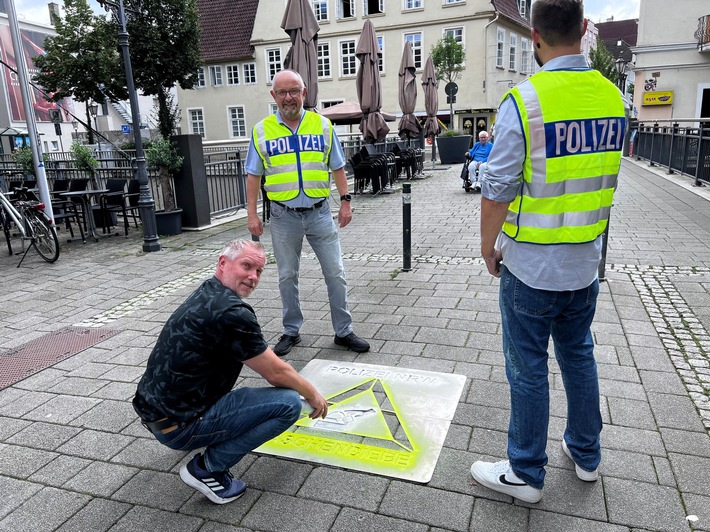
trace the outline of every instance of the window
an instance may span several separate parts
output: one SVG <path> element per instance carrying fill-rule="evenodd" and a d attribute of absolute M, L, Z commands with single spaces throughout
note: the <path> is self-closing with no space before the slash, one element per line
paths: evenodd
<path fill-rule="evenodd" d="M 357 65 L 357 60 L 355 55 L 356 43 L 354 40 L 340 41 L 341 69 L 341 76 L 352 76 L 356 75 Z"/>
<path fill-rule="evenodd" d="M 242 137 L 246 137 L 246 128 L 245 111 L 243 106 L 236 106 L 234 107 L 228 107 L 228 114 L 230 137 L 235 138 Z"/>
<path fill-rule="evenodd" d="M 247 63 L 243 65 L 243 84 L 257 84 L 256 71 L 256 63 Z"/>
<path fill-rule="evenodd" d="M 204 138 L 205 138 L 205 132 L 204 117 L 202 109 L 188 109 L 189 119 L 189 132 L 192 134 L 197 134 Z"/>
<path fill-rule="evenodd" d="M 517 53 L 517 34 L 511 33 L 509 37 L 509 62 L 508 69 L 512 71 L 516 71 Z"/>
<path fill-rule="evenodd" d="M 355 0 L 336 0 L 336 16 L 338 19 L 353 18 L 355 17 Z"/>
<path fill-rule="evenodd" d="M 530 40 L 526 38 L 521 38 L 521 52 L 520 73 L 526 74 L 530 72 L 530 56 L 531 58 L 530 49 Z"/>
<path fill-rule="evenodd" d="M 321 101 L 321 107 L 322 109 L 326 109 L 333 106 L 344 102 L 344 100 L 340 99 L 336 99 L 338 100 L 333 100 Z"/>
<path fill-rule="evenodd" d="M 318 78 L 331 78 L 331 69 L 330 46 L 330 42 L 319 42 L 317 46 L 317 66 Z"/>
<path fill-rule="evenodd" d="M 377 39 L 379 47 L 380 54 L 378 58 L 378 62 L 379 70 L 380 73 L 384 73 L 384 36 L 382 35 L 377 35 Z"/>
<path fill-rule="evenodd" d="M 369 15 L 380 14 L 384 14 L 384 0 L 363 0 L 363 13 L 365 16 Z"/>
<path fill-rule="evenodd" d="M 210 66 L 209 68 L 211 85 L 217 87 L 223 85 L 222 76 L 222 70 L 221 66 Z"/>
<path fill-rule="evenodd" d="M 313 0 L 312 3 L 313 10 L 317 21 L 328 21 L 328 0 Z"/>
<path fill-rule="evenodd" d="M 450 4 L 465 3 L 465 0 L 444 0 L 444 5 Z"/>
<path fill-rule="evenodd" d="M 205 75 L 205 71 L 204 67 L 199 67 L 197 73 L 197 81 L 196 85 L 198 88 L 207 86 L 206 85 Z"/>
<path fill-rule="evenodd" d="M 278 107 L 276 103 L 271 102 L 269 105 L 269 114 L 276 114 Z"/>
<path fill-rule="evenodd" d="M 414 61 L 416 69 L 419 70 L 422 68 L 422 32 L 417 32 L 415 33 L 405 33 L 404 36 L 405 42 L 408 41 L 411 43 L 414 57 Z"/>
<path fill-rule="evenodd" d="M 530 0 L 517 0 L 518 8 L 518 9 L 520 16 L 527 19 L 529 17 L 530 7 Z"/>
<path fill-rule="evenodd" d="M 423 0 L 403 0 L 403 10 L 419 9 L 423 7 Z"/>
<path fill-rule="evenodd" d="M 280 48 L 266 49 L 266 69 L 267 79 L 269 83 L 273 81 L 274 76 L 282 69 L 281 54 Z"/>
<path fill-rule="evenodd" d="M 464 45 L 463 27 L 458 27 L 454 28 L 448 28 L 444 29 L 444 35 L 447 36 L 449 35 L 453 37 L 458 44 Z"/>
<path fill-rule="evenodd" d="M 227 85 L 239 85 L 239 65 L 227 65 L 226 67 Z"/>
<path fill-rule="evenodd" d="M 497 38 L 496 61 L 496 67 L 503 68 L 503 58 L 505 42 L 505 30 L 498 28 L 497 31 Z"/>

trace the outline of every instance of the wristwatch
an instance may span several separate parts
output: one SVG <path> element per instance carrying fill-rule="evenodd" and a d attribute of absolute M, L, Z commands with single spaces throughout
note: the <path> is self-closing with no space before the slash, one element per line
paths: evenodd
<path fill-rule="evenodd" d="M 351 200 L 352 199 L 350 194 L 345 194 L 340 197 L 340 201 L 346 201 L 350 202 Z"/>

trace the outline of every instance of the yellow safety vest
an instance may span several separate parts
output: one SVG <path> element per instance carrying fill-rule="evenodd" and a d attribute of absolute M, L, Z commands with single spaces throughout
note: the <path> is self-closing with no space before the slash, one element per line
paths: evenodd
<path fill-rule="evenodd" d="M 332 125 L 328 119 L 307 110 L 294 134 L 288 127 L 278 121 L 275 115 L 270 115 L 253 128 L 253 141 L 258 153 L 262 160 L 266 176 L 265 188 L 268 198 L 275 201 L 287 201 L 296 197 L 301 189 L 310 197 L 317 198 L 327 197 L 330 192 L 330 176 L 328 164 L 333 135 Z"/>
<path fill-rule="evenodd" d="M 523 181 L 519 194 L 511 204 L 503 228 L 504 233 L 516 241 L 541 244 L 583 243 L 592 241 L 602 234 L 607 226 L 621 160 L 621 153 L 626 124 L 623 102 L 618 89 L 595 70 L 568 70 L 564 71 L 541 71 L 508 92 L 503 98 L 511 97 L 517 107 L 523 127 L 526 151 L 522 177 Z"/>

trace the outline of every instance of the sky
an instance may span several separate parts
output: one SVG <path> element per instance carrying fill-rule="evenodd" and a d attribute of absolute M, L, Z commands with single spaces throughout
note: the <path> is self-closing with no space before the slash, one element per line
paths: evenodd
<path fill-rule="evenodd" d="M 584 0 L 585 8 L 585 15 L 594 22 L 603 22 L 613 16 L 615 21 L 639 17 L 639 0 Z M 48 0 L 14 0 L 18 18 L 34 22 L 49 23 Z M 100 14 L 106 13 L 95 0 L 88 0 L 95 13 Z M 54 0 L 58 5 L 63 6 L 63 0 Z"/>

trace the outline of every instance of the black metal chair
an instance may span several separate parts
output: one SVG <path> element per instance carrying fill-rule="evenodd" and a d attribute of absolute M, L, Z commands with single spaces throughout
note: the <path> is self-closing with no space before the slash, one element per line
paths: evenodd
<path fill-rule="evenodd" d="M 82 214 L 76 203 L 70 200 L 62 198 L 59 194 L 69 191 L 70 184 L 69 180 L 55 180 L 51 194 L 53 198 L 51 202 L 55 223 L 60 224 L 64 222 L 66 228 L 70 234 L 70 240 L 74 238 L 74 233 L 71 221 L 74 220 L 79 228 L 82 242 L 86 242 L 84 227 L 82 223 Z"/>
<path fill-rule="evenodd" d="M 101 196 L 100 201 L 101 208 L 104 218 L 104 232 L 108 232 L 113 224 L 112 213 L 121 214 L 123 220 L 124 230 L 124 235 L 128 238 L 129 222 L 129 216 L 133 218 L 134 224 L 137 230 L 139 227 L 136 212 L 139 208 L 138 202 L 140 185 L 138 181 L 134 179 L 129 180 L 126 187 L 127 179 L 109 178 L 106 182 L 106 188 L 110 191 Z"/>

